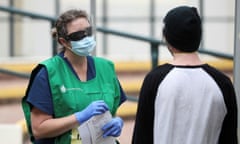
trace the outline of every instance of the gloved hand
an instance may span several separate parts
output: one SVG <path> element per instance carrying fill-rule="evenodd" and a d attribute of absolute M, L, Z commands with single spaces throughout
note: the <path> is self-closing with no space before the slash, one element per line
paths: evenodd
<path fill-rule="evenodd" d="M 82 124 L 83 123 L 92 117 L 92 116 L 101 114 L 107 111 L 108 109 L 108 107 L 106 103 L 102 100 L 97 100 L 99 101 L 95 101 L 90 104 L 83 110 L 75 113 L 75 116 L 79 124 Z"/>
<path fill-rule="evenodd" d="M 102 127 L 103 132 L 103 136 L 104 138 L 108 136 L 112 136 L 116 137 L 120 136 L 123 125 L 123 121 L 120 117 L 116 117 L 114 118 L 109 122 Z"/>

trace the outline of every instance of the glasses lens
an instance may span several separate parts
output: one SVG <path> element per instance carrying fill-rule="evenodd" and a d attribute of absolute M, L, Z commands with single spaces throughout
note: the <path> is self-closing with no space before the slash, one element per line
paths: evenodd
<path fill-rule="evenodd" d="M 91 36 L 92 34 L 92 27 L 88 27 L 87 29 L 86 27 L 86 32 L 87 36 Z"/>
<path fill-rule="evenodd" d="M 67 40 L 76 41 L 80 40 L 87 36 L 91 36 L 92 34 L 92 29 L 93 28 L 90 27 L 86 28 L 86 29 L 82 31 L 78 31 L 70 34 L 67 36 Z"/>

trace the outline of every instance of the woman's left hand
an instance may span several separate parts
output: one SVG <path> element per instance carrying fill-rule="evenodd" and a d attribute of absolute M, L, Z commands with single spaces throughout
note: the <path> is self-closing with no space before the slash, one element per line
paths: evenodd
<path fill-rule="evenodd" d="M 116 117 L 114 118 L 109 122 L 102 127 L 103 132 L 103 136 L 104 138 L 108 136 L 112 136 L 116 137 L 120 136 L 123 125 L 123 121 L 120 117 Z"/>

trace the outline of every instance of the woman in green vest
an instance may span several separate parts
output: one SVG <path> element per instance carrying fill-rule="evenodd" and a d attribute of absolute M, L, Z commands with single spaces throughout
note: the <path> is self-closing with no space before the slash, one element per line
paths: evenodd
<path fill-rule="evenodd" d="M 119 117 L 115 116 L 118 107 L 126 100 L 126 96 L 122 89 L 115 72 L 114 65 L 111 61 L 102 58 L 90 56 L 90 53 L 94 50 L 96 43 L 92 34 L 92 29 L 86 12 L 81 10 L 68 10 L 57 19 L 53 33 L 53 35 L 63 47 L 62 51 L 58 54 L 38 64 L 32 72 L 29 84 L 26 92 L 26 96 L 22 99 L 22 104 L 31 140 L 35 144 L 73 144 L 81 143 L 81 133 L 85 133 L 78 130 L 77 128 L 93 117 L 109 111 L 113 117 L 101 127 L 102 132 L 101 136 L 104 138 L 113 137 L 117 137 L 121 134 L 121 130 L 123 126 L 123 120 Z"/>

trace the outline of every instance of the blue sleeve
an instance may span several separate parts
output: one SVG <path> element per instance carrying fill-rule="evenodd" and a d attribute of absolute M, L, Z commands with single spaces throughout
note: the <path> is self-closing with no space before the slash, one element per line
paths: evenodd
<path fill-rule="evenodd" d="M 44 67 L 42 67 L 36 75 L 34 79 L 28 94 L 27 101 L 29 103 L 34 107 L 35 107 L 40 110 L 50 115 L 53 115 L 53 105 L 52 98 L 51 94 L 50 89 L 48 78 L 48 74 L 46 68 Z"/>
<path fill-rule="evenodd" d="M 120 89 L 120 101 L 119 105 L 120 105 L 127 100 L 127 99 L 126 95 L 121 86 L 120 82 L 118 81 Z"/>

